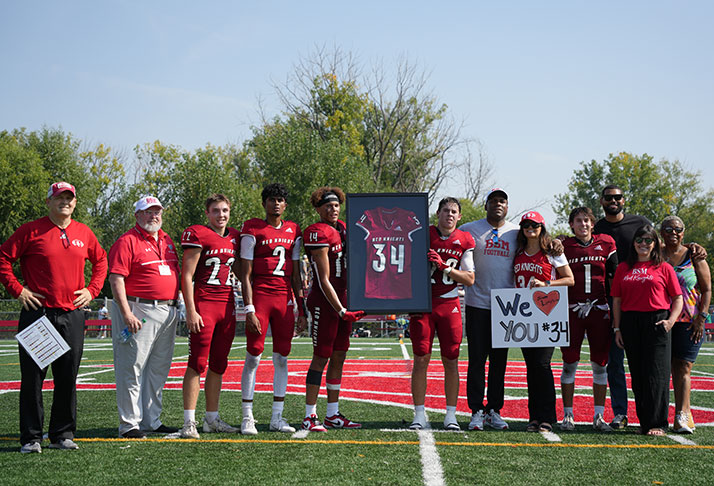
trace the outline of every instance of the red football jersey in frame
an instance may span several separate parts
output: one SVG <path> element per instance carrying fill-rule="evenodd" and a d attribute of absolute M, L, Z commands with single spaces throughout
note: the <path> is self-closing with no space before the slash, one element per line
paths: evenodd
<path fill-rule="evenodd" d="M 412 242 L 412 233 L 424 228 L 416 215 L 411 211 L 396 207 L 394 208 L 378 207 L 364 211 L 356 224 L 366 232 L 365 241 L 366 245 L 367 259 L 365 278 L 365 297 L 379 299 L 408 299 L 412 298 L 411 264 Z"/>

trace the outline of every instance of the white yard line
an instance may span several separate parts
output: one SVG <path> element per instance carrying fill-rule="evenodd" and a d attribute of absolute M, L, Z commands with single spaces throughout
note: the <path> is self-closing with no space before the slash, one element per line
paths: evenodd
<path fill-rule="evenodd" d="M 692 446 L 697 445 L 696 443 L 682 436 L 673 434 L 667 434 L 666 436 L 670 439 L 674 441 L 683 445 Z"/>
<path fill-rule="evenodd" d="M 418 431 L 420 453 L 422 466 L 424 486 L 438 486 L 445 485 L 443 470 L 439 455 L 435 445 L 434 435 L 430 428 Z"/>
<path fill-rule="evenodd" d="M 404 343 L 403 339 L 399 339 L 401 340 L 399 342 L 403 357 L 405 360 L 409 360 L 411 359 Z"/>

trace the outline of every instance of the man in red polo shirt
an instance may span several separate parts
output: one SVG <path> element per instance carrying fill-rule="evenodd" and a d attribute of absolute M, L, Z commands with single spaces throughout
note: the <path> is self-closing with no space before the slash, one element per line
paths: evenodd
<path fill-rule="evenodd" d="M 110 249 L 109 258 L 109 279 L 115 299 L 111 308 L 117 405 L 119 414 L 119 435 L 125 438 L 145 438 L 145 432 L 169 433 L 178 432 L 177 428 L 165 426 L 160 419 L 162 408 L 162 390 L 168 376 L 173 354 L 175 334 L 178 312 L 176 305 L 179 287 L 179 265 L 175 247 L 172 240 L 161 228 L 163 207 L 156 197 L 146 196 L 135 203 L 136 225 L 120 237 Z"/>
<path fill-rule="evenodd" d="M 46 201 L 50 215 L 21 226 L 0 248 L 0 280 L 10 294 L 22 303 L 18 331 L 22 331 L 44 314 L 71 348 L 51 364 L 54 383 L 53 401 L 49 427 L 50 448 L 65 449 L 78 449 L 73 439 L 76 428 L 76 379 L 83 349 L 85 316 L 81 309 L 100 293 L 107 271 L 106 254 L 89 228 L 71 218 L 77 202 L 75 187 L 65 181 L 51 184 Z M 44 415 L 42 396 L 42 386 L 48 368 L 40 369 L 20 345 L 19 353 L 21 373 L 20 408 L 21 453 L 41 453 Z M 86 259 L 92 263 L 92 277 L 89 285 L 85 286 L 84 269 Z M 12 263 L 19 259 L 24 286 L 13 273 Z"/>

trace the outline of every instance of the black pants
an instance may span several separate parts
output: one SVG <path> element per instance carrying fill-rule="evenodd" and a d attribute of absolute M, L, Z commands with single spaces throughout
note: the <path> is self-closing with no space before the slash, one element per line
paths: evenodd
<path fill-rule="evenodd" d="M 665 331 L 664 327 L 655 323 L 668 317 L 668 311 L 657 311 L 655 312 L 623 312 L 620 326 L 631 376 L 632 388 L 635 398 L 636 410 L 643 434 L 653 428 L 660 428 L 664 430 L 668 427 L 669 393 L 669 385 L 671 369 L 671 333 Z"/>
<path fill-rule="evenodd" d="M 530 421 L 545 422 L 552 424 L 556 423 L 556 401 L 554 381 L 551 365 L 551 360 L 554 349 L 553 347 L 540 347 L 538 348 L 522 348 L 522 353 L 526 363 L 527 371 L 528 400 L 529 418 Z"/>
<path fill-rule="evenodd" d="M 473 414 L 481 409 L 485 411 L 494 410 L 499 413 L 504 403 L 504 384 L 506 367 L 508 355 L 508 348 L 492 348 L 491 329 L 491 310 L 483 309 L 470 306 L 466 306 L 466 331 L 468 343 L 468 352 L 469 358 L 467 376 L 467 391 L 468 405 Z M 487 358 L 489 359 L 487 405 L 483 405 L 485 386 L 485 365 Z"/>
<path fill-rule="evenodd" d="M 44 314 L 70 347 L 69 351 L 51 363 L 54 385 L 53 399 L 49 427 L 49 438 L 52 443 L 65 438 L 73 438 L 76 430 L 76 380 L 83 349 L 85 315 L 81 310 L 66 311 L 59 309 L 41 308 L 37 310 L 22 310 L 19 319 L 19 331 L 23 330 Z M 43 433 L 44 413 L 42 387 L 48 368 L 40 369 L 27 352 L 19 345 L 19 353 L 21 372 L 20 407 L 20 418 L 21 444 L 42 440 Z"/>

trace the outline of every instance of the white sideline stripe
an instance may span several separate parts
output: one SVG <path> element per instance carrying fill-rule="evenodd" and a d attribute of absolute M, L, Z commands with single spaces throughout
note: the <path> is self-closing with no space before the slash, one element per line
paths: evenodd
<path fill-rule="evenodd" d="M 438 452 L 435 445 L 434 435 L 430 429 L 418 431 L 420 453 L 423 473 L 424 486 L 440 486 L 445 485 L 442 466 Z"/>
<path fill-rule="evenodd" d="M 698 444 L 694 442 L 681 436 L 672 434 L 667 434 L 666 436 L 670 439 L 683 445 L 693 446 Z"/>
<path fill-rule="evenodd" d="M 403 339 L 400 339 L 399 344 L 400 342 L 400 346 L 402 353 L 403 357 L 405 360 L 409 360 L 411 359 L 404 343 Z"/>
<path fill-rule="evenodd" d="M 562 442 L 562 440 L 560 436 L 553 432 L 544 431 L 540 433 L 544 438 L 550 442 Z"/>

